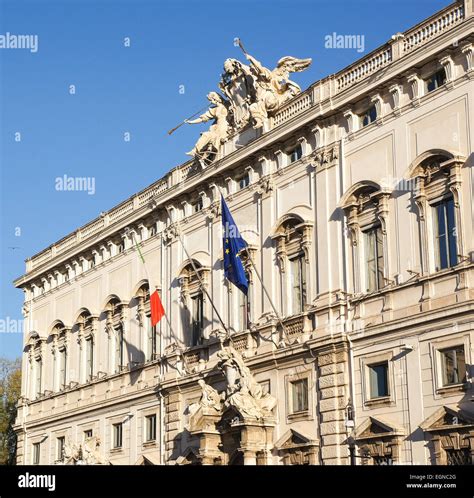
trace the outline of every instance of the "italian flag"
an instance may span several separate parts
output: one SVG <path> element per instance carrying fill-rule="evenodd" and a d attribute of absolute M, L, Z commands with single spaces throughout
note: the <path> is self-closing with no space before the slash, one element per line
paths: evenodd
<path fill-rule="evenodd" d="M 153 327 L 162 319 L 165 314 L 165 310 L 164 309 L 157 289 L 150 295 L 151 322 Z M 145 261 L 140 249 L 139 245 L 137 241 L 134 241 L 139 255 L 144 265 L 146 274 L 148 275 L 145 264 Z M 149 286 L 151 292 L 151 282 L 148 276 Z"/>

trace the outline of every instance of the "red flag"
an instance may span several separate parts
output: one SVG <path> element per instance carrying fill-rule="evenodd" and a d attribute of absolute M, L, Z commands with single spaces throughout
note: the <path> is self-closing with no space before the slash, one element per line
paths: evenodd
<path fill-rule="evenodd" d="M 155 326 L 161 319 L 165 313 L 159 294 L 157 290 L 156 290 L 151 294 L 150 298 L 151 318 L 152 326 Z"/>

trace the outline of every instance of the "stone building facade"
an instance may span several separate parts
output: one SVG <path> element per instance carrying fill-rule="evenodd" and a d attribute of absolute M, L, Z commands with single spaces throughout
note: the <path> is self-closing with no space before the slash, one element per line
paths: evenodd
<path fill-rule="evenodd" d="M 193 160 L 171 170 L 165 177 L 26 261 L 26 273 L 14 283 L 25 292 L 25 323 L 22 394 L 16 424 L 19 464 L 90 463 L 133 464 L 377 464 L 473 463 L 474 455 L 473 359 L 474 355 L 473 137 L 474 65 L 474 13 L 472 0 L 457 1 L 336 74 L 316 82 L 280 106 L 260 130 L 248 126 L 228 138 L 208 165 Z M 223 277 L 220 191 L 223 195 L 249 248 L 241 254 L 250 283 L 248 299 Z M 148 278 L 159 288 L 166 315 L 155 329 L 151 328 Z M 137 240 L 148 266 L 146 273 L 133 241 Z M 231 335 L 224 332 L 209 297 L 222 317 Z M 263 292 L 260 276 L 272 300 Z M 223 352 L 234 358 L 225 364 Z"/>

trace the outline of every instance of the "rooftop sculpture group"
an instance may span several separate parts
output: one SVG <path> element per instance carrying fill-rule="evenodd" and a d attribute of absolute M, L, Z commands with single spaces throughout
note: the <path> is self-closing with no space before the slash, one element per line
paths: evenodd
<path fill-rule="evenodd" d="M 224 64 L 224 71 L 218 86 L 222 94 L 215 92 L 210 92 L 207 97 L 211 104 L 208 110 L 195 119 L 187 119 L 183 123 L 192 124 L 214 121 L 208 131 L 202 133 L 194 148 L 186 154 L 193 156 L 204 166 L 210 163 L 215 157 L 221 145 L 227 141 L 231 135 L 249 125 L 256 129 L 265 128 L 269 118 L 275 114 L 281 106 L 296 95 L 301 92 L 301 88 L 294 82 L 289 80 L 290 73 L 303 71 L 310 66 L 312 59 L 299 59 L 289 56 L 282 57 L 273 70 L 266 68 L 256 59 L 247 53 L 238 39 L 237 41 L 249 64 L 245 64 L 235 59 L 227 59 Z"/>

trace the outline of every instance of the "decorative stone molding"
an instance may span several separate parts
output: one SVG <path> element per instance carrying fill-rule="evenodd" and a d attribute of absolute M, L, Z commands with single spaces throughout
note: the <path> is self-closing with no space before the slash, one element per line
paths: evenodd
<path fill-rule="evenodd" d="M 315 150 L 310 154 L 309 159 L 310 163 L 313 168 L 318 168 L 320 169 L 333 166 L 337 164 L 339 157 L 340 142 L 321 148 Z"/>
<path fill-rule="evenodd" d="M 163 232 L 163 239 L 165 244 L 168 245 L 172 244 L 178 236 L 179 235 L 178 228 L 176 224 L 172 224 L 167 227 Z"/>
<path fill-rule="evenodd" d="M 348 134 L 349 136 L 356 131 L 357 131 L 357 118 L 356 116 L 350 108 L 343 113 L 343 115 L 346 120 L 347 124 L 347 128 Z"/>
<path fill-rule="evenodd" d="M 212 221 L 218 219 L 220 216 L 221 212 L 221 203 L 218 201 L 214 201 L 213 203 L 209 205 L 209 207 L 205 209 L 206 217 L 207 215 L 208 220 L 212 222 Z"/>
<path fill-rule="evenodd" d="M 240 462 L 244 464 L 265 464 L 269 462 L 274 422 L 272 411 L 277 401 L 269 394 L 264 394 L 261 387 L 255 380 L 240 354 L 232 347 L 224 347 L 218 354 L 218 368 L 222 373 L 226 381 L 226 390 L 219 394 L 215 389 L 202 380 L 199 381 L 202 393 L 199 402 L 189 405 L 189 432 L 199 440 L 198 460 L 203 464 L 214 464 L 219 463 L 230 464 Z"/>
<path fill-rule="evenodd" d="M 286 165 L 284 159 L 285 159 L 285 155 L 282 150 L 278 149 L 274 151 L 275 162 L 276 164 L 276 171 L 282 170 Z"/>
<path fill-rule="evenodd" d="M 411 96 L 413 106 L 418 106 L 420 102 L 420 99 L 422 95 L 422 90 L 421 79 L 417 73 L 413 73 L 407 77 L 407 82 L 409 83 L 411 91 Z"/>
<path fill-rule="evenodd" d="M 400 463 L 401 456 L 402 442 L 405 435 L 404 430 L 379 416 L 370 416 L 355 430 L 355 435 L 354 439 L 359 450 L 363 465 L 383 465 Z"/>
<path fill-rule="evenodd" d="M 274 447 L 280 457 L 282 458 L 284 465 L 316 465 L 320 464 L 319 453 L 319 440 L 309 438 L 305 436 L 293 429 L 289 429 L 275 444 Z"/>
<path fill-rule="evenodd" d="M 321 127 L 320 124 L 316 124 L 316 126 L 315 127 L 311 129 L 311 133 L 313 133 L 315 138 L 315 145 L 314 150 L 315 150 L 323 146 L 324 146 L 323 135 L 324 128 Z"/>
<path fill-rule="evenodd" d="M 401 85 L 397 84 L 394 84 L 389 87 L 389 91 L 392 97 L 393 101 L 393 111 L 396 115 L 400 115 L 401 97 L 402 93 L 402 89 Z"/>
<path fill-rule="evenodd" d="M 454 78 L 454 63 L 451 56 L 450 55 L 446 55 L 439 60 L 440 65 L 441 64 L 445 71 L 446 77 L 446 84 L 448 87 L 452 87 L 453 83 L 452 82 Z"/>
<path fill-rule="evenodd" d="M 422 268 L 423 274 L 432 271 L 434 266 L 430 249 L 429 232 L 427 225 L 428 221 L 428 213 L 430 199 L 435 199 L 448 191 L 452 192 L 455 209 L 455 219 L 457 231 L 456 241 L 457 245 L 457 254 L 464 254 L 463 229 L 461 210 L 461 168 L 465 161 L 463 156 L 455 156 L 445 151 L 437 150 L 426 153 L 410 167 L 409 174 L 411 179 L 416 179 L 416 189 L 414 195 L 414 200 L 419 211 L 420 223 L 420 229 L 422 240 Z"/>
<path fill-rule="evenodd" d="M 473 45 L 472 43 L 468 43 L 462 46 L 462 53 L 465 55 L 466 59 L 466 73 L 469 78 L 472 78 L 474 74 L 473 59 Z"/>
<path fill-rule="evenodd" d="M 376 94 L 370 97 L 370 103 L 375 106 L 377 119 L 376 117 L 376 119 L 379 124 L 383 124 L 383 101 L 379 93 Z"/>
<path fill-rule="evenodd" d="M 279 261 L 281 272 L 285 274 L 286 268 L 286 262 L 289 256 L 302 250 L 305 258 L 305 262 L 309 265 L 310 256 L 309 249 L 310 249 L 312 233 L 312 222 L 306 221 L 300 221 L 293 219 L 298 224 L 291 228 L 299 233 L 297 237 L 298 241 L 292 242 L 290 238 L 290 234 L 285 227 L 285 224 L 292 220 L 290 217 L 281 222 L 280 227 L 271 237 L 276 243 L 276 255 Z"/>
<path fill-rule="evenodd" d="M 259 181 L 257 185 L 257 193 L 263 197 L 266 196 L 272 195 L 273 192 L 275 188 L 274 180 L 272 175 L 269 175 L 262 177 Z"/>
<path fill-rule="evenodd" d="M 474 418 L 470 415 L 461 410 L 454 409 L 447 406 L 442 406 L 423 422 L 420 426 L 430 441 L 431 447 L 433 464 L 438 465 L 451 465 L 474 464 Z"/>

